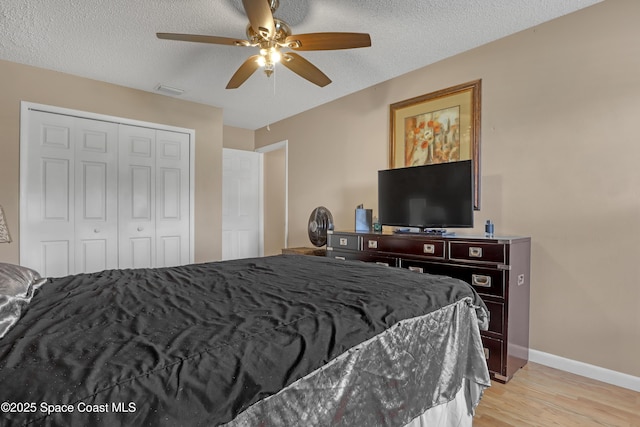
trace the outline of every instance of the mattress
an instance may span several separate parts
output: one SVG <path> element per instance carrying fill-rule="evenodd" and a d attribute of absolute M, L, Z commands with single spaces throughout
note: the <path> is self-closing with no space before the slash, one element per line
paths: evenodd
<path fill-rule="evenodd" d="M 155 269 L 114 270 L 50 279 L 36 291 L 18 320 L 0 341 L 0 402 L 9 402 L 0 415 L 8 425 L 170 425 L 283 425 L 405 425 L 429 409 L 453 400 L 465 383 L 471 412 L 490 383 L 478 330 L 488 324 L 486 307 L 470 285 L 455 279 L 374 265 L 306 256 L 286 255 Z"/>

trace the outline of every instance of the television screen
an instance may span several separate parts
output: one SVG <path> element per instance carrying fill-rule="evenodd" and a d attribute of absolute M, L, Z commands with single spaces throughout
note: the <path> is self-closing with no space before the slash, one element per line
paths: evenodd
<path fill-rule="evenodd" d="M 471 160 L 394 169 L 378 171 L 378 210 L 379 222 L 384 225 L 423 228 L 454 228 L 473 227 L 473 166 Z"/>

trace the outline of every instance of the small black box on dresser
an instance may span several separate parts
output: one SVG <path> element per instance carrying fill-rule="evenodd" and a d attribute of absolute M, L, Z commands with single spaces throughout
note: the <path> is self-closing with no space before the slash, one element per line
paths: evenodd
<path fill-rule="evenodd" d="M 472 285 L 481 296 L 490 312 L 489 329 L 481 333 L 491 377 L 501 382 L 508 382 L 519 368 L 527 364 L 529 349 L 530 260 L 531 242 L 530 237 L 508 236 L 495 236 L 491 237 L 458 235 L 454 236 L 442 236 L 414 233 L 328 231 L 326 256 L 340 259 L 370 262 L 408 269 L 418 272 L 445 275 L 461 279 Z"/>

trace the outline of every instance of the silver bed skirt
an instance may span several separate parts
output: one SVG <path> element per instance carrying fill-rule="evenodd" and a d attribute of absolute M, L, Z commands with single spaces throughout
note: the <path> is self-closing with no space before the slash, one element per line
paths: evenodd
<path fill-rule="evenodd" d="M 231 427 L 276 426 L 394 426 L 401 427 L 413 422 L 412 426 L 420 426 L 420 416 L 428 414 L 429 409 L 457 400 L 451 405 L 452 411 L 459 411 L 459 402 L 465 401 L 467 420 L 471 418 L 485 388 L 491 386 L 479 330 L 486 327 L 487 316 L 479 315 L 468 297 L 427 315 L 401 321 L 382 333 L 342 354 L 321 368 L 300 379 L 279 392 L 254 404 L 225 426 Z"/>

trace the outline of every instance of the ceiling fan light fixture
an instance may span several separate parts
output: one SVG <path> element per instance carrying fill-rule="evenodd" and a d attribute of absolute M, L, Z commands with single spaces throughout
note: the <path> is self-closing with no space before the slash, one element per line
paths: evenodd
<path fill-rule="evenodd" d="M 265 58 L 266 63 L 271 62 L 272 62 L 276 63 L 280 61 L 282 57 L 281 53 L 279 51 L 276 47 L 272 47 L 268 48 L 262 48 L 260 49 L 260 53 L 261 57 Z"/>
<path fill-rule="evenodd" d="M 272 63 L 266 63 L 264 67 L 264 71 L 268 78 L 269 77 L 273 74 L 275 68 L 275 64 L 271 62 Z"/>
<path fill-rule="evenodd" d="M 276 63 L 280 62 L 288 69 L 301 77 L 322 88 L 332 82 L 328 76 L 298 53 L 286 51 L 287 49 L 307 51 L 350 49 L 367 47 L 371 46 L 371 39 L 368 33 L 337 32 L 321 32 L 292 35 L 291 29 L 287 23 L 273 16 L 279 5 L 279 0 L 241 0 L 249 21 L 246 30 L 247 40 L 216 36 L 191 34 L 169 33 L 156 33 L 157 37 L 161 39 L 246 47 L 259 48 L 259 53 L 252 55 L 243 62 L 233 75 L 227 85 L 225 89 L 236 89 L 246 81 L 258 68 L 262 68 L 267 76 L 273 74 Z"/>
<path fill-rule="evenodd" d="M 271 61 L 274 63 L 280 62 L 280 61 L 282 57 L 280 53 L 276 48 L 272 48 L 270 54 Z"/>
<path fill-rule="evenodd" d="M 275 68 L 275 64 L 279 62 L 282 58 L 282 55 L 276 47 L 273 46 L 268 48 L 260 48 L 260 55 L 257 57 L 256 61 L 260 67 L 263 67 L 263 70 L 267 76 L 271 76 Z"/>

